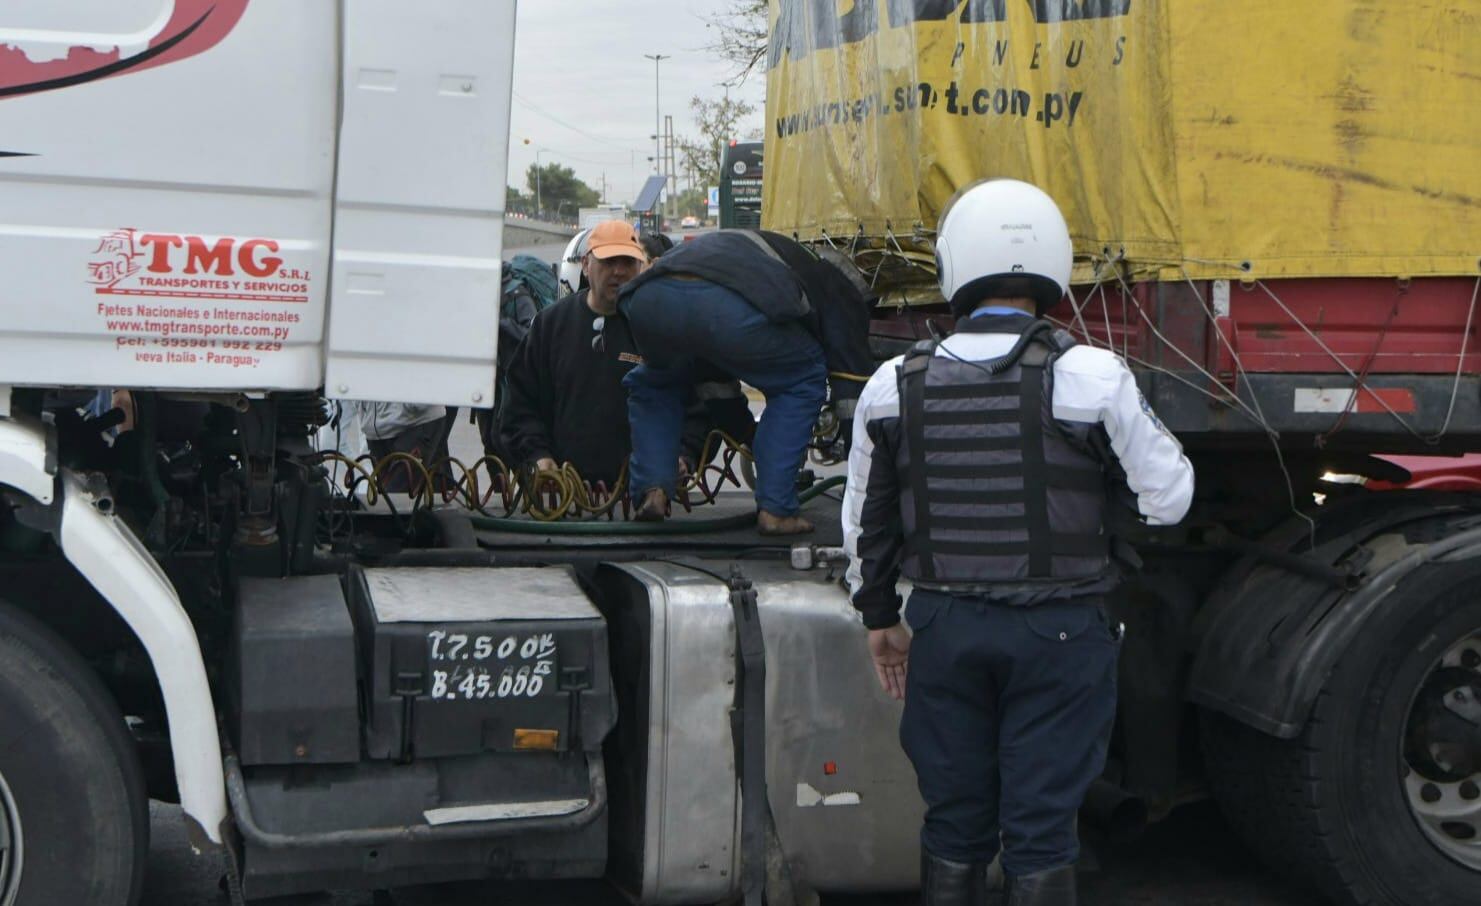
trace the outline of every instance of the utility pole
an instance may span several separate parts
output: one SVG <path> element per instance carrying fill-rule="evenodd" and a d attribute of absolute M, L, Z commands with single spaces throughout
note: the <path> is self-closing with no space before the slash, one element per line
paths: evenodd
<path fill-rule="evenodd" d="M 660 88 L 659 65 L 662 60 L 671 58 L 671 55 L 655 54 L 643 54 L 646 59 L 654 60 L 655 66 L 655 131 L 654 135 L 655 145 L 655 172 L 661 174 L 662 160 L 662 154 L 660 140 L 660 124 L 661 120 L 660 105 Z"/>
<path fill-rule="evenodd" d="M 665 116 L 664 120 L 665 134 L 665 173 L 667 177 L 666 183 L 669 187 L 667 208 L 670 220 L 676 215 L 678 187 L 677 180 L 677 170 L 672 116 Z"/>

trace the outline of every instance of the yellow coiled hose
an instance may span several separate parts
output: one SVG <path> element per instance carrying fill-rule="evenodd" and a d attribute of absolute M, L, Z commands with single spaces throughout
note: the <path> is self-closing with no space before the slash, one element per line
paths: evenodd
<path fill-rule="evenodd" d="M 496 455 L 483 455 L 471 468 L 454 456 L 428 463 L 408 453 L 394 452 L 378 460 L 367 454 L 354 459 L 335 451 L 323 451 L 307 457 L 308 464 L 339 463 L 346 467 L 345 485 L 352 493 L 363 485 L 367 504 L 373 504 L 386 494 L 382 481 L 389 471 L 403 463 L 413 479 L 412 510 L 435 505 L 440 494 L 444 502 L 456 502 L 485 516 L 499 515 L 488 510 L 496 495 L 505 517 L 521 513 L 539 521 L 552 522 L 568 517 L 584 519 L 613 518 L 620 507 L 624 519 L 631 515 L 628 494 L 628 464 L 626 460 L 612 488 L 588 483 L 570 462 L 551 470 L 512 469 Z M 697 503 L 712 503 L 727 484 L 747 488 L 754 485 L 751 449 L 724 432 L 715 429 L 706 438 L 698 460 L 702 465 L 680 480 L 677 490 L 678 501 L 687 510 Z M 487 486 L 480 485 L 479 472 L 488 474 Z"/>

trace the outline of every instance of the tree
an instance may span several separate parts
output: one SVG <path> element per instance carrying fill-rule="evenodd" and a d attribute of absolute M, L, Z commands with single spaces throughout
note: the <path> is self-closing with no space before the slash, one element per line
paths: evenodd
<path fill-rule="evenodd" d="M 684 138 L 677 141 L 681 171 L 691 173 L 701 187 L 718 185 L 724 150 L 732 139 L 738 136 L 741 121 L 755 111 L 754 106 L 745 101 L 727 97 L 716 100 L 706 100 L 699 97 L 692 98 L 690 104 L 700 135 L 698 139 Z"/>
<path fill-rule="evenodd" d="M 723 84 L 734 86 L 743 83 L 767 55 L 769 14 L 767 0 L 727 0 L 726 7 L 706 20 L 713 40 L 704 48 L 732 65 L 733 71 L 730 79 Z"/>
<path fill-rule="evenodd" d="M 530 214 L 534 206 L 532 197 L 523 195 L 515 186 L 508 186 L 506 190 L 506 204 L 505 209 L 507 213 Z"/>
<path fill-rule="evenodd" d="M 559 216 L 563 208 L 569 211 L 570 219 L 575 219 L 579 208 L 593 206 L 600 202 L 600 193 L 577 178 L 572 169 L 555 163 L 538 167 L 532 163 L 527 170 L 526 180 L 531 199 L 538 196 L 540 206 L 544 212 L 552 212 Z"/>

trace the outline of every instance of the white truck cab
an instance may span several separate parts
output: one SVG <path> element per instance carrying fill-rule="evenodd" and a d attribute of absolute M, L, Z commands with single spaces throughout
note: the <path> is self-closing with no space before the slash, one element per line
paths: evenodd
<path fill-rule="evenodd" d="M 276 2 L 272 0 L 21 0 L 0 13 L 0 176 L 7 198 L 0 219 L 0 385 L 126 387 L 239 393 L 326 388 L 331 397 L 488 406 L 492 391 L 514 29 L 514 3 Z"/>

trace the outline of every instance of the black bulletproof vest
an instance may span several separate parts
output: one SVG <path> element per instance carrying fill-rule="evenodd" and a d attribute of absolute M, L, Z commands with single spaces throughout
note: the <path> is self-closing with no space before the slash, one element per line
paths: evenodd
<path fill-rule="evenodd" d="M 1055 335 L 1046 322 L 1005 315 L 963 322 L 963 331 L 1021 334 L 1013 350 L 1002 358 L 972 363 L 936 353 L 936 342 L 918 343 L 899 369 L 902 439 L 897 461 L 906 544 L 902 572 L 918 585 L 969 589 L 1009 583 L 1079 583 L 1109 574 L 1109 538 L 1104 527 L 1106 500 L 1104 464 L 1087 438 L 1091 427 L 1055 421 L 1052 414 L 1052 361 L 1074 342 L 1066 334 Z"/>

